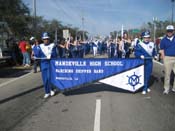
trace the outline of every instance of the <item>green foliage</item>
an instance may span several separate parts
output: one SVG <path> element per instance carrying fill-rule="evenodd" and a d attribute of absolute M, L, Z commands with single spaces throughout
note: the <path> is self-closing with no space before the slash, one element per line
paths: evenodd
<path fill-rule="evenodd" d="M 166 31 L 166 26 L 170 24 L 171 24 L 171 22 L 167 20 L 165 21 L 155 21 L 154 23 L 152 22 L 148 22 L 147 24 L 147 28 L 146 29 L 151 31 L 152 36 L 153 38 L 154 27 L 155 25 L 156 31 L 156 38 L 160 37 L 164 35 Z"/>
<path fill-rule="evenodd" d="M 1 3 L 4 3 L 2 4 L 0 4 L 0 21 L 4 21 L 8 23 L 9 26 L 12 31 L 16 36 L 20 36 L 20 34 L 28 34 L 28 23 L 30 19 L 29 12 L 29 10 L 26 5 L 25 6 L 21 0 L 1 0 Z"/>
<path fill-rule="evenodd" d="M 54 20 L 48 21 L 43 19 L 43 17 L 39 16 L 34 17 L 30 15 L 30 11 L 28 7 L 21 1 L 23 0 L 0 0 L 0 21 L 2 21 L 7 22 L 14 36 L 19 39 L 24 37 L 29 38 L 32 36 L 34 36 L 38 38 L 41 38 L 41 34 L 44 32 L 49 32 L 51 36 L 51 39 L 54 39 L 55 35 L 55 31 L 57 30 L 57 35 L 59 40 L 60 39 L 62 38 L 62 30 L 65 29 L 69 29 L 71 33 L 71 35 L 75 37 L 77 32 L 80 31 L 78 30 L 80 29 L 71 27 L 71 25 L 65 26 L 59 21 L 58 20 Z"/>

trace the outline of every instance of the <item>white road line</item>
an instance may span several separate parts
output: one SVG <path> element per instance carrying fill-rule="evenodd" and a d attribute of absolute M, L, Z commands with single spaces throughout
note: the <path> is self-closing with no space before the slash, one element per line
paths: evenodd
<path fill-rule="evenodd" d="M 25 77 L 31 74 L 33 72 L 29 72 L 31 73 L 28 73 L 20 77 L 12 79 L 8 81 L 1 84 L 0 83 L 0 87 L 2 87 L 13 82 L 17 80 Z"/>
<path fill-rule="evenodd" d="M 100 131 L 100 121 L 101 107 L 101 99 L 97 99 L 96 102 L 96 107 L 95 114 L 94 127 L 94 131 Z"/>

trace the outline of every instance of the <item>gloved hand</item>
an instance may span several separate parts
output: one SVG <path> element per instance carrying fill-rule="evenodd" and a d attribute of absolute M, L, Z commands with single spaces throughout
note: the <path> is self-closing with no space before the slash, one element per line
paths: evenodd
<path fill-rule="evenodd" d="M 49 55 L 48 54 L 47 59 L 50 59 L 52 57 Z"/>
<path fill-rule="evenodd" d="M 144 55 L 141 55 L 140 58 L 143 59 L 145 58 Z"/>
<path fill-rule="evenodd" d="M 158 57 L 156 56 L 153 57 L 155 58 L 153 59 L 158 60 Z"/>

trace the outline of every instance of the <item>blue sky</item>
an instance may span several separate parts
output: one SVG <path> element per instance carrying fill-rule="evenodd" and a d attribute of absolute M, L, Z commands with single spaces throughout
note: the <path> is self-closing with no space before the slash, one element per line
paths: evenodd
<path fill-rule="evenodd" d="M 138 28 L 149 21 L 152 21 L 153 17 L 157 17 L 159 21 L 160 20 L 171 20 L 172 8 L 171 0 L 36 0 L 36 11 L 37 15 L 42 16 L 48 20 L 56 19 L 60 21 L 65 25 L 71 24 L 73 27 L 77 27 L 81 29 L 83 28 L 82 23 L 82 15 L 84 18 L 84 29 L 88 31 L 89 33 L 94 35 L 97 34 L 108 35 L 110 31 L 120 30 L 123 23 L 124 29 L 134 28 Z M 23 0 L 26 5 L 32 10 L 32 0 Z"/>

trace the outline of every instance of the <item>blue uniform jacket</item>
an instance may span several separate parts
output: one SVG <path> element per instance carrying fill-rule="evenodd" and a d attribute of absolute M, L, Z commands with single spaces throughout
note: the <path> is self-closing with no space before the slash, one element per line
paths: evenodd
<path fill-rule="evenodd" d="M 48 44 L 40 44 L 40 49 L 37 50 L 37 55 L 36 56 L 37 58 L 41 58 L 41 70 L 48 69 L 50 66 L 50 59 L 53 58 L 57 58 L 57 54 L 56 47 L 54 43 L 50 43 Z"/>
<path fill-rule="evenodd" d="M 38 45 L 33 45 L 32 48 L 33 52 L 35 57 L 38 56 L 39 51 L 37 50 L 40 50 L 40 46 Z"/>
<path fill-rule="evenodd" d="M 142 55 L 146 58 L 151 58 L 155 56 L 156 56 L 155 46 L 153 42 L 147 42 L 149 43 L 141 42 L 139 43 L 137 43 L 135 47 L 135 56 L 138 58 L 140 58 L 141 54 Z"/>

